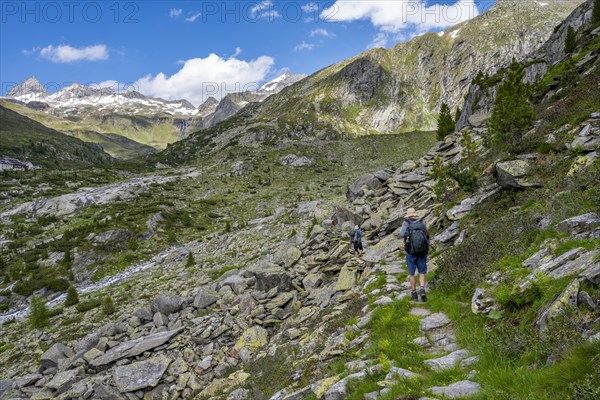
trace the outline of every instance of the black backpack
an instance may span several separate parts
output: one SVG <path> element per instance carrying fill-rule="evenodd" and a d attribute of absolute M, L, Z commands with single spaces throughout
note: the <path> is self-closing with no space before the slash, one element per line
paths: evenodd
<path fill-rule="evenodd" d="M 429 251 L 429 235 L 427 229 L 425 225 L 421 220 L 415 221 L 407 220 L 408 226 L 408 235 L 405 239 L 405 250 L 408 254 L 415 255 L 427 255 Z"/>

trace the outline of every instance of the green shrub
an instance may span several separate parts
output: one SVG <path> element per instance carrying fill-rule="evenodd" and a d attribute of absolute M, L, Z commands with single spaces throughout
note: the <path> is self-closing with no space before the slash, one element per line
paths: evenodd
<path fill-rule="evenodd" d="M 32 277 L 32 278 L 24 282 L 17 283 L 13 288 L 13 292 L 23 296 L 30 296 L 34 292 L 43 288 L 47 288 L 55 292 L 62 292 L 68 289 L 70 283 L 66 280 L 61 278 L 50 278 Z"/>
<path fill-rule="evenodd" d="M 29 320 L 30 325 L 34 328 L 44 328 L 48 323 L 49 318 L 50 318 L 48 309 L 43 298 L 39 298 L 35 296 L 33 296 L 30 303 Z"/>
<path fill-rule="evenodd" d="M 504 308 L 512 311 L 521 309 L 526 306 L 533 304 L 537 300 L 542 297 L 543 290 L 540 284 L 533 281 L 530 286 L 523 291 L 521 291 L 518 287 L 514 287 L 504 284 L 499 286 L 496 292 L 496 297 L 500 305 Z"/>
<path fill-rule="evenodd" d="M 111 297 L 108 296 L 103 299 L 102 304 L 102 310 L 104 314 L 105 315 L 109 315 L 113 314 L 116 310 L 113 302 Z"/>
<path fill-rule="evenodd" d="M 67 307 L 74 305 L 78 303 L 79 303 L 79 299 L 77 291 L 75 287 L 71 286 L 70 286 L 67 292 L 64 305 Z"/>
<path fill-rule="evenodd" d="M 96 299 L 92 299 L 84 301 L 76 305 L 76 310 L 80 312 L 86 312 L 92 309 L 96 308 L 100 306 L 102 302 L 100 300 Z"/>

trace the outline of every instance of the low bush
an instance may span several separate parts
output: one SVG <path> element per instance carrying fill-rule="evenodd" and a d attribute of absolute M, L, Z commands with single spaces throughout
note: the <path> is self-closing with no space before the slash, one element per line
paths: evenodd
<path fill-rule="evenodd" d="M 91 299 L 83 302 L 81 302 L 76 306 L 76 310 L 80 312 L 86 312 L 92 309 L 99 307 L 102 303 L 100 300 L 96 299 Z"/>

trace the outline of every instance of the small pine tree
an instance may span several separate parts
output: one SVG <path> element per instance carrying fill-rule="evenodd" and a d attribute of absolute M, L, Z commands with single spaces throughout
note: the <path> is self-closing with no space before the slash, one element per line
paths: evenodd
<path fill-rule="evenodd" d="M 565 41 L 565 52 L 569 54 L 573 52 L 575 49 L 577 45 L 576 33 L 573 27 L 569 26 L 567 30 L 567 35 Z"/>
<path fill-rule="evenodd" d="M 592 23 L 594 26 L 600 24 L 600 0 L 595 0 L 594 3 L 594 5 L 592 17 Z"/>
<path fill-rule="evenodd" d="M 192 252 L 190 251 L 189 251 L 187 260 L 186 265 L 186 267 L 191 267 L 195 265 L 195 259 Z"/>
<path fill-rule="evenodd" d="M 48 325 L 49 315 L 49 311 L 43 299 L 33 296 L 30 303 L 29 322 L 32 327 L 38 329 L 43 328 Z"/>
<path fill-rule="evenodd" d="M 454 121 L 451 115 L 449 106 L 444 102 L 441 107 L 440 114 L 437 121 L 438 123 L 437 140 L 441 141 L 445 139 L 445 137 L 454 131 L 455 125 Z"/>
<path fill-rule="evenodd" d="M 454 119 L 455 124 L 459 122 L 462 112 L 462 111 L 459 106 L 458 108 L 457 106 Z"/>
<path fill-rule="evenodd" d="M 108 296 L 103 299 L 102 304 L 102 310 L 105 316 L 106 315 L 110 315 L 114 313 L 115 311 L 115 307 L 111 297 Z"/>
<path fill-rule="evenodd" d="M 71 286 L 70 286 L 67 292 L 66 298 L 64 303 L 65 307 L 68 307 L 76 304 L 79 303 L 79 299 L 77 291 L 75 287 Z"/>
<path fill-rule="evenodd" d="M 228 221 L 226 221 L 225 228 L 225 232 L 229 233 L 230 231 L 231 233 L 232 226 L 231 228 L 231 223 L 228 219 Z"/>
<path fill-rule="evenodd" d="M 495 144 L 504 143 L 513 144 L 520 139 L 521 135 L 531 125 L 535 118 L 534 110 L 530 102 L 531 92 L 531 86 L 523 82 L 525 74 L 524 68 L 514 59 L 508 71 L 506 80 L 499 87 L 493 111 L 489 123 L 492 139 Z"/>
<path fill-rule="evenodd" d="M 477 144 L 473 140 L 471 136 L 468 131 L 464 131 L 462 135 L 461 144 L 463 148 L 462 155 L 468 162 L 472 162 L 475 157 L 477 149 Z"/>
<path fill-rule="evenodd" d="M 561 76 L 561 86 L 564 88 L 568 88 L 576 85 L 579 78 L 579 74 L 577 73 L 575 61 L 571 57 L 565 64 L 563 72 Z"/>
<path fill-rule="evenodd" d="M 70 269 L 72 265 L 72 256 L 70 248 L 69 250 L 65 251 L 65 253 L 63 258 L 61 261 L 61 265 L 66 269 Z"/>

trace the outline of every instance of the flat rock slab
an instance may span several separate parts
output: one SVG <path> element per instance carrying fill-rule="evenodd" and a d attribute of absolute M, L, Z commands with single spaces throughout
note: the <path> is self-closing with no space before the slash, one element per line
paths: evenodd
<path fill-rule="evenodd" d="M 421 331 L 428 331 L 439 328 L 443 327 L 449 324 L 451 321 L 447 315 L 443 313 L 435 313 L 421 320 L 420 327 Z"/>
<path fill-rule="evenodd" d="M 155 387 L 158 383 L 167 369 L 172 360 L 164 356 L 158 356 L 146 360 L 115 368 L 113 371 L 113 378 L 117 387 L 121 393 L 129 392 L 149 387 Z"/>
<path fill-rule="evenodd" d="M 454 383 L 448 386 L 439 386 L 428 388 L 431 392 L 437 395 L 441 395 L 451 399 L 453 399 L 473 396 L 478 394 L 481 389 L 481 385 L 475 382 L 465 380 Z"/>
<path fill-rule="evenodd" d="M 423 362 L 430 367 L 435 371 L 438 372 L 454 368 L 462 360 L 469 356 L 469 352 L 466 350 L 457 350 L 441 358 L 426 360 Z"/>
<path fill-rule="evenodd" d="M 132 357 L 140 354 L 146 351 L 162 345 L 181 332 L 182 328 L 179 329 L 153 334 L 137 339 L 125 342 L 111 349 L 103 355 L 93 360 L 90 364 L 96 367 L 106 365 L 122 358 Z"/>
<path fill-rule="evenodd" d="M 424 308 L 416 307 L 410 310 L 409 314 L 421 318 L 430 316 L 432 314 L 430 310 Z"/>

